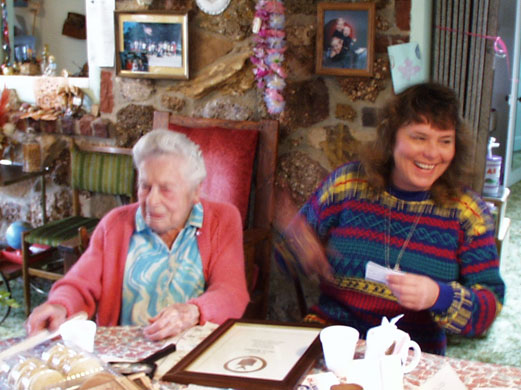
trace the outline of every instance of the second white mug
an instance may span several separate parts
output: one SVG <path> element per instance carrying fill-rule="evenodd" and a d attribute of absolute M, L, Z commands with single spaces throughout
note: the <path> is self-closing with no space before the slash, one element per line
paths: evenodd
<path fill-rule="evenodd" d="M 355 351 L 359 337 L 359 331 L 349 326 L 337 325 L 325 327 L 320 333 L 320 338 L 323 350 L 325 362 L 328 369 L 340 377 L 345 376 L 351 361 L 353 360 Z"/>

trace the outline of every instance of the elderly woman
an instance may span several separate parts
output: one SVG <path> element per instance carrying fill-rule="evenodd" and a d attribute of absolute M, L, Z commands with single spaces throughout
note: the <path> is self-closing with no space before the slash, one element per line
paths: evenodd
<path fill-rule="evenodd" d="M 193 325 L 208 322 L 221 323 L 229 318 L 241 318 L 249 299 L 245 277 L 242 241 L 242 226 L 239 212 L 233 205 L 213 202 L 200 198 L 201 184 L 207 173 L 199 147 L 182 134 L 167 130 L 154 130 L 142 137 L 133 147 L 133 158 L 138 171 L 138 203 L 112 209 L 100 222 L 94 231 L 88 248 L 71 270 L 52 286 L 47 302 L 34 309 L 26 324 L 29 335 L 47 327 L 54 329 L 68 317 L 80 311 L 96 316 L 97 323 L 102 326 L 135 324 L 144 326 L 144 334 L 151 340 L 163 339 L 174 335 Z"/>
<path fill-rule="evenodd" d="M 428 83 L 414 86 L 396 96 L 387 106 L 375 139 L 361 155 L 362 161 L 349 162 L 334 170 L 323 182 L 285 230 L 286 240 L 279 242 L 278 260 L 289 263 L 296 260 L 306 272 L 321 274 L 319 301 L 307 319 L 353 326 L 363 335 L 372 327 L 380 324 L 383 316 L 390 318 L 404 313 L 397 325 L 418 342 L 424 351 L 441 354 L 446 350 L 446 332 L 470 336 L 481 335 L 488 329 L 501 309 L 504 298 L 505 286 L 499 272 L 499 261 L 494 238 L 494 223 L 487 206 L 476 193 L 467 188 L 472 168 L 467 158 L 472 147 L 467 130 L 459 115 L 459 105 L 455 92 L 438 84 Z"/>

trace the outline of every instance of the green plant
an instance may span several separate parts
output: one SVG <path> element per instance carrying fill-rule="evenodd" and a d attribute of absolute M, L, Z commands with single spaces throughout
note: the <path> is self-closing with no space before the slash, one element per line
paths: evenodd
<path fill-rule="evenodd" d="M 19 304 L 12 298 L 11 297 L 10 292 L 6 291 L 0 291 L 0 306 L 8 306 L 14 308 L 18 308 Z"/>

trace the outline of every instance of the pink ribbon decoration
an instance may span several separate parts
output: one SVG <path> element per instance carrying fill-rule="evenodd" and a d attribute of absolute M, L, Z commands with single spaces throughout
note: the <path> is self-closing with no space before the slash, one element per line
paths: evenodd
<path fill-rule="evenodd" d="M 285 86 L 284 80 L 287 76 L 286 72 L 282 65 L 284 58 L 284 53 L 286 49 L 284 25 L 284 6 L 281 0 L 257 0 L 256 11 L 254 18 L 252 30 L 254 34 L 254 42 L 253 55 L 249 58 L 254 66 L 253 72 L 257 83 L 257 87 L 263 91 L 265 101 L 267 109 L 270 114 L 279 114 L 284 110 L 285 104 L 282 92 Z"/>
<path fill-rule="evenodd" d="M 510 76 L 510 63 L 508 49 L 506 45 L 500 36 L 493 36 L 480 34 L 469 32 L 464 32 L 454 29 L 446 27 L 440 26 L 435 27 L 439 29 L 445 31 L 457 33 L 461 33 L 465 35 L 481 38 L 483 39 L 494 40 L 494 46 L 493 44 L 494 51 L 497 56 L 501 58 L 506 58 L 507 63 L 508 73 Z"/>

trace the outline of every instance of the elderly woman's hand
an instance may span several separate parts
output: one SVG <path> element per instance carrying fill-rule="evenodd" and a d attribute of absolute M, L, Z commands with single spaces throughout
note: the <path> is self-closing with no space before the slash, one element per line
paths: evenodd
<path fill-rule="evenodd" d="M 159 314 L 149 320 L 151 324 L 144 328 L 144 336 L 151 340 L 160 340 L 177 335 L 184 330 L 198 324 L 200 315 L 198 307 L 193 304 L 175 303 L 162 310 Z"/>
<path fill-rule="evenodd" d="M 431 308 L 435 303 L 439 295 L 439 286 L 434 280 L 426 276 L 409 273 L 401 275 L 387 275 L 387 282 L 394 296 L 398 297 L 398 302 L 405 308 L 418 311 Z"/>
<path fill-rule="evenodd" d="M 67 318 L 67 311 L 65 307 L 56 304 L 44 303 L 34 309 L 26 321 L 25 326 L 27 334 L 31 336 L 46 328 L 52 331 L 56 330 Z"/>

